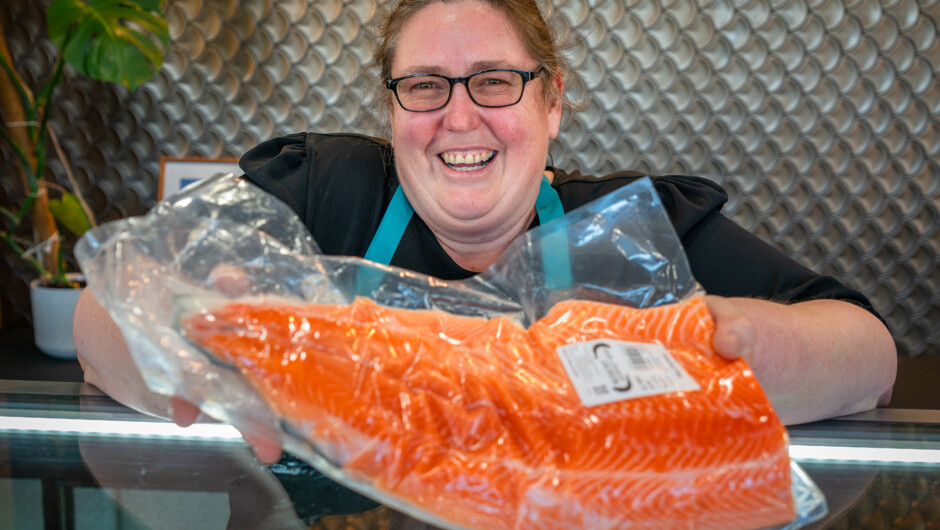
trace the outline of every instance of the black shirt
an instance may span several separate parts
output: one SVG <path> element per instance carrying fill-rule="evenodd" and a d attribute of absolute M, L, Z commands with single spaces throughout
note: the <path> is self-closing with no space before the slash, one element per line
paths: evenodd
<path fill-rule="evenodd" d="M 266 141 L 245 154 L 240 163 L 247 179 L 288 204 L 301 218 L 324 253 L 329 255 L 364 256 L 398 184 L 391 146 L 385 141 L 358 134 L 330 134 L 301 133 Z M 695 278 L 709 294 L 761 298 L 781 302 L 793 302 L 826 298 L 844 300 L 861 306 L 876 314 L 867 298 L 831 277 L 817 275 L 742 228 L 719 212 L 728 197 L 718 185 L 704 178 L 681 176 L 659 176 L 653 178 L 653 183 L 684 247 Z M 443 249 L 425 223 L 415 214 L 407 227 L 390 264 L 443 279 L 463 279 L 476 274 L 457 265 Z M 626 171 L 598 177 L 548 168 L 555 172 L 552 184 L 567 212 L 634 181 L 644 175 Z"/>

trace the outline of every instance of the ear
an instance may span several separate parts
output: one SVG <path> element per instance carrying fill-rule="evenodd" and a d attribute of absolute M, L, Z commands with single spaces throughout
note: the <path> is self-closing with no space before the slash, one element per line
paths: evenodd
<path fill-rule="evenodd" d="M 554 94 L 548 104 L 548 111 L 549 139 L 555 139 L 559 133 L 563 107 L 560 95 L 564 93 L 564 81 L 559 68 L 550 80 L 555 84 L 557 91 L 555 96 Z"/>

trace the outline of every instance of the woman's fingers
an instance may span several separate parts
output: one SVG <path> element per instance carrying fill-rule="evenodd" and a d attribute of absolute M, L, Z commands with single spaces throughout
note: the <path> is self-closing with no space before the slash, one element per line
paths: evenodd
<path fill-rule="evenodd" d="M 193 424 L 197 418 L 200 412 L 199 408 L 192 404 L 180 398 L 174 396 L 170 398 L 171 417 L 174 422 L 181 427 L 187 427 Z"/>
<path fill-rule="evenodd" d="M 750 364 L 753 360 L 754 349 L 756 341 L 756 331 L 752 320 L 733 300 L 723 297 L 712 295 L 707 295 L 704 300 L 715 322 L 716 329 L 712 342 L 717 353 L 727 359 L 735 359 L 742 358 Z"/>
<path fill-rule="evenodd" d="M 280 458 L 283 452 L 281 444 L 277 441 L 268 437 L 255 434 L 242 432 L 242 434 L 248 444 L 253 448 L 256 458 L 261 462 L 265 464 L 272 464 L 277 462 Z"/>
<path fill-rule="evenodd" d="M 268 436 L 252 433 L 240 432 L 246 441 L 252 448 L 258 460 L 266 464 L 276 463 L 280 459 L 282 452 L 281 444 L 276 440 Z M 188 427 L 195 422 L 200 413 L 199 408 L 185 400 L 175 396 L 170 398 L 171 414 L 172 420 L 181 427 Z"/>

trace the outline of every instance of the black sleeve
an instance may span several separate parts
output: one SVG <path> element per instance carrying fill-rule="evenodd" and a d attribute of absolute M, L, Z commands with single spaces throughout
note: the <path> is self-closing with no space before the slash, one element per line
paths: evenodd
<path fill-rule="evenodd" d="M 391 192 L 397 185 L 390 176 L 391 150 L 386 142 L 363 135 L 299 133 L 266 141 L 246 153 L 239 162 L 246 179 L 285 202 L 299 215 L 325 254 L 363 256 L 391 197 Z"/>
<path fill-rule="evenodd" d="M 801 265 L 723 215 L 719 210 L 728 197 L 717 184 L 702 178 L 682 177 L 656 177 L 654 183 L 679 235 L 688 257 L 693 275 L 707 293 L 725 296 L 741 296 L 759 298 L 780 302 L 794 302 L 818 299 L 838 299 L 861 306 L 881 318 L 864 295 L 846 286 L 831 276 L 821 276 Z"/>

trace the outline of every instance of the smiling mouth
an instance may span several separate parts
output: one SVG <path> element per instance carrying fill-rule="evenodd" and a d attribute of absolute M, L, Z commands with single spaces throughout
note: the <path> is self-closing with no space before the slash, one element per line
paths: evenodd
<path fill-rule="evenodd" d="M 495 157 L 498 152 L 490 150 L 475 153 L 461 154 L 442 153 L 437 156 L 450 168 L 457 171 L 470 171 L 482 169 L 488 165 Z"/>

